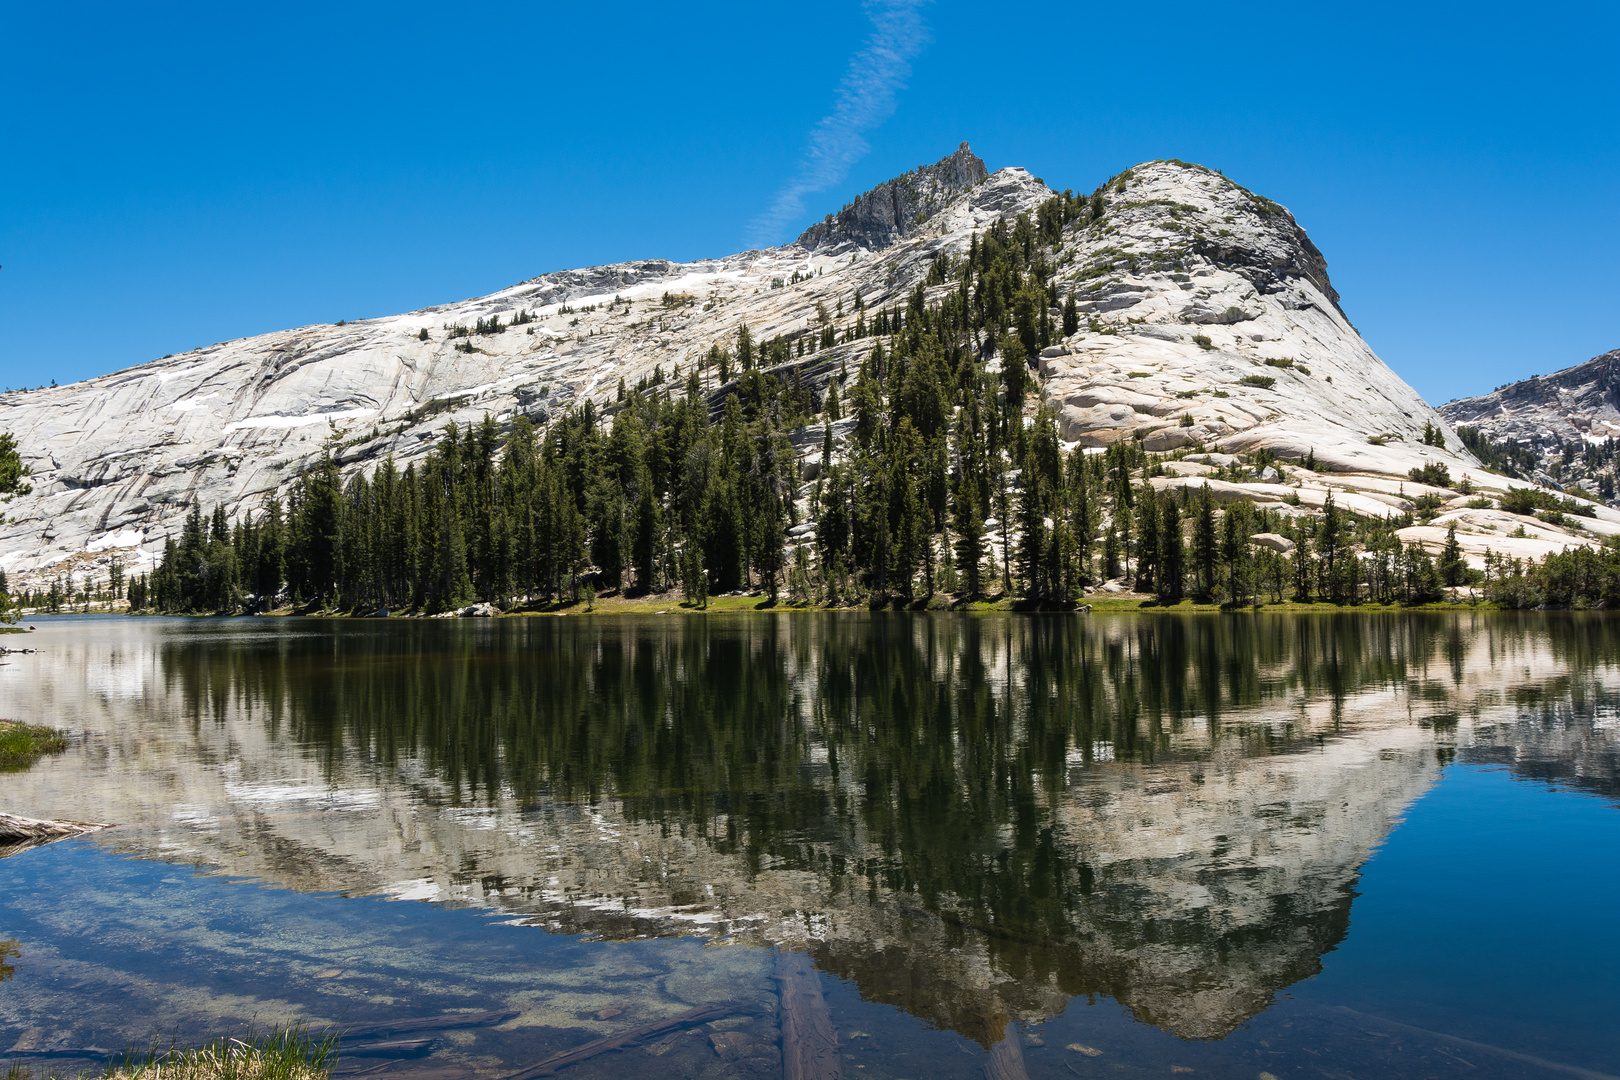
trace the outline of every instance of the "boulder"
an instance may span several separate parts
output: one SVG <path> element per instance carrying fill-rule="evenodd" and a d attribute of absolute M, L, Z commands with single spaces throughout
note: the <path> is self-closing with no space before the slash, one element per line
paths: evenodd
<path fill-rule="evenodd" d="M 1284 554 L 1289 554 L 1296 548 L 1295 542 L 1280 534 L 1268 532 L 1253 534 L 1250 539 L 1250 543 Z"/>

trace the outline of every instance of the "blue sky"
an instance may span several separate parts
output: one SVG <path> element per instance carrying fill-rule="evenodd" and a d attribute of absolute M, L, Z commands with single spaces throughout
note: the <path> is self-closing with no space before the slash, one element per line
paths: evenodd
<path fill-rule="evenodd" d="M 548 270 L 642 257 L 695 258 L 729 253 L 774 230 L 782 241 L 863 189 L 969 141 L 992 168 L 1022 164 L 1057 188 L 1088 189 L 1132 163 L 1164 156 L 1201 162 L 1290 207 L 1326 255 L 1347 314 L 1390 365 L 1435 403 L 1620 349 L 1615 252 L 1620 249 L 1620 131 L 1612 73 L 1616 6 L 1197 4 L 996 6 L 895 0 L 883 5 L 342 5 L 11 5 L 0 17 L 6 55 L 0 70 L 0 388 L 87 377 L 205 344 L 297 325 L 375 316 L 486 293 Z M 806 169 L 807 154 L 855 68 L 876 93 L 852 122 L 870 150 L 842 140 L 830 168 Z M 872 58 L 875 19 L 902 40 L 898 56 Z"/>

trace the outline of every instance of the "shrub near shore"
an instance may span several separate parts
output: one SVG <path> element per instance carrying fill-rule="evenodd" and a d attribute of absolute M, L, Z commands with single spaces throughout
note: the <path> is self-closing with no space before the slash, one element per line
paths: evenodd
<path fill-rule="evenodd" d="M 18 721 L 0 720 L 0 770 L 7 771 L 27 768 L 44 755 L 62 752 L 68 745 L 68 740 L 62 733 L 51 728 L 23 723 Z"/>

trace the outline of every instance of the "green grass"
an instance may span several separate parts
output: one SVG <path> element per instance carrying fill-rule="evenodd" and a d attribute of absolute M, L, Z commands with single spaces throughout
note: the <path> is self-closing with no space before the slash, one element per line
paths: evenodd
<path fill-rule="evenodd" d="M 301 1027 L 291 1027 L 261 1035 L 250 1033 L 243 1038 L 221 1037 L 197 1048 L 162 1047 L 156 1044 L 146 1051 L 132 1051 L 110 1062 L 104 1070 L 94 1073 L 81 1073 L 73 1080 L 89 1080 L 96 1077 L 114 1080 L 326 1080 L 337 1060 L 339 1041 L 337 1035 L 314 1037 Z M 67 1074 L 13 1061 L 0 1076 L 0 1080 L 69 1080 Z"/>
<path fill-rule="evenodd" d="M 44 755 L 62 752 L 68 745 L 68 739 L 55 729 L 7 720 L 0 720 L 0 770 L 18 770 L 27 768 Z"/>
<path fill-rule="evenodd" d="M 336 1061 L 339 1041 L 335 1034 L 316 1038 L 301 1027 L 292 1027 L 261 1035 L 249 1034 L 243 1039 L 222 1037 L 196 1049 L 152 1049 L 140 1054 L 131 1053 L 109 1067 L 108 1080 L 132 1080 L 148 1076 L 165 1080 L 315 1080 L 328 1076 Z"/>
<path fill-rule="evenodd" d="M 612 595 L 598 597 L 594 611 L 586 612 L 584 601 L 540 611 L 514 611 L 502 617 L 568 616 L 687 615 L 756 613 L 812 613 L 834 611 L 898 610 L 966 613 L 1045 612 L 1074 612 L 1080 605 L 1089 605 L 1095 613 L 1138 613 L 1146 615 L 1213 614 L 1234 611 L 1346 613 L 1426 610 L 1443 611 L 1493 607 L 1482 601 L 1476 604 L 1447 601 L 1421 605 L 1381 604 L 1369 601 L 1353 605 L 1338 605 L 1326 602 L 1266 601 L 1258 607 L 1200 603 L 1188 599 L 1167 607 L 1139 594 L 1091 594 L 1066 603 L 1041 603 L 1015 596 L 992 594 L 975 598 L 942 593 L 926 598 L 920 595 L 910 602 L 898 597 L 881 604 L 865 598 L 831 607 L 818 603 L 795 603 L 785 593 L 774 603 L 764 593 L 711 597 L 706 611 L 681 602 L 677 593 L 623 598 Z"/>

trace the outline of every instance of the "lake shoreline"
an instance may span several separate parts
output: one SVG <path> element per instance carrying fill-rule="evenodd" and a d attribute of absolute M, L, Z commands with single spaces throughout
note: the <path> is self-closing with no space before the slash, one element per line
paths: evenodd
<path fill-rule="evenodd" d="M 1600 607 L 1549 606 L 1530 608 L 1505 606 L 1488 600 L 1447 600 L 1408 605 L 1368 602 L 1353 604 L 1287 601 L 1237 605 L 1186 601 L 1164 606 L 1151 596 L 1137 593 L 1089 595 L 1077 601 L 1054 603 L 1001 596 L 967 601 L 944 594 L 908 601 L 830 605 L 771 598 L 764 592 L 715 596 L 702 607 L 681 599 L 678 592 L 622 597 L 612 593 L 595 599 L 522 605 L 505 611 L 482 603 L 431 614 L 414 611 L 350 611 L 286 606 L 262 612 L 185 612 L 131 611 L 126 607 L 56 612 L 29 612 L 30 617 L 56 614 L 212 618 L 311 618 L 343 620 L 568 617 L 603 615 L 675 615 L 876 612 L 962 614 L 1082 615 L 1087 614 L 1204 615 L 1259 614 L 1356 614 L 1498 612 L 1578 612 L 1604 614 L 1611 610 Z"/>
<path fill-rule="evenodd" d="M 416 612 L 358 612 L 280 608 L 266 612 L 233 613 L 94 611 L 61 613 L 196 618 L 284 618 L 425 620 L 467 618 L 536 618 L 622 615 L 803 614 L 874 612 L 950 614 L 1086 615 L 1091 614 L 1201 615 L 1261 614 L 1359 614 L 1499 612 L 1560 612 L 1609 613 L 1604 608 L 1512 608 L 1488 602 L 1435 602 L 1411 605 L 1367 603 L 1344 605 L 1288 601 L 1255 605 L 1229 605 L 1186 602 L 1167 606 L 1140 595 L 1087 597 L 1082 603 L 1046 604 L 1004 599 L 952 602 L 940 598 L 903 603 L 826 606 L 769 599 L 767 595 L 751 594 L 713 598 L 703 607 L 665 597 L 599 598 L 591 604 L 586 601 L 465 614 L 455 611 L 427 614 Z"/>

